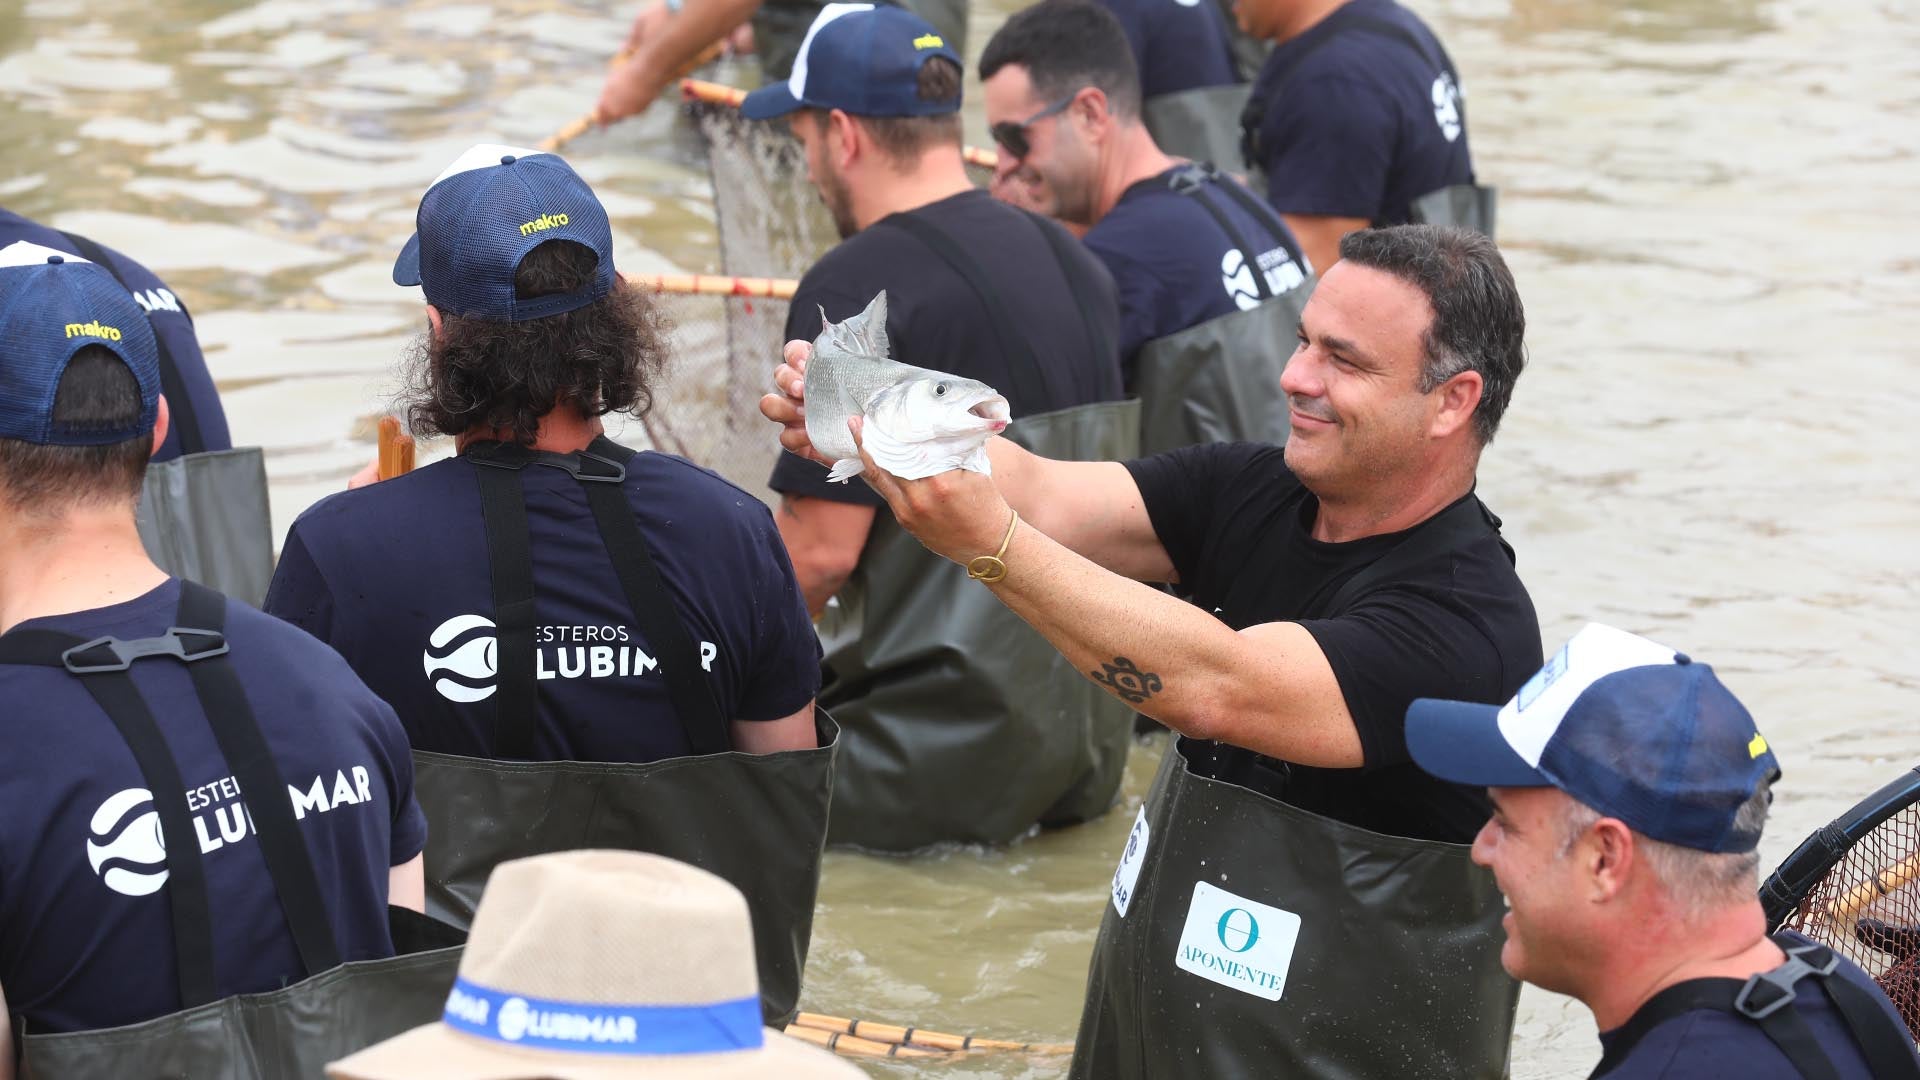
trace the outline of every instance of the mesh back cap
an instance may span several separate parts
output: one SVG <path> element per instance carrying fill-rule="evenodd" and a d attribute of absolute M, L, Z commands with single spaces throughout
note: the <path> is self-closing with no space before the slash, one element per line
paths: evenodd
<path fill-rule="evenodd" d="M 396 285 L 420 285 L 428 302 L 446 314 L 502 322 L 517 322 L 569 312 L 606 296 L 615 277 L 610 225 L 604 209 L 591 189 L 558 155 L 498 144 L 479 144 L 467 150 L 436 178 L 423 197 L 416 218 L 416 231 L 398 256 L 392 274 Z M 514 276 L 526 255 L 539 245 L 558 238 L 586 245 L 598 258 L 594 279 L 581 290 L 523 300 L 515 298 Z"/>
<path fill-rule="evenodd" d="M 146 313 L 109 271 L 74 255 L 21 240 L 0 250 L 0 437 L 41 445 L 85 446 L 118 444 L 152 432 L 156 420 L 160 386 L 158 348 Z M 58 387 L 74 354 L 88 345 L 102 346 L 126 363 L 139 388 L 142 405 L 138 421 L 128 425 L 78 428 L 55 424 L 53 413 Z"/>
<path fill-rule="evenodd" d="M 755 90 L 742 101 L 741 116 L 754 120 L 772 119 L 805 107 L 841 110 L 854 116 L 887 117 L 945 115 L 959 110 L 959 95 L 950 101 L 926 101 L 919 97 L 918 82 L 921 69 L 930 58 L 943 57 L 965 70 L 961 60 L 927 21 L 901 8 L 870 3 L 832 3 L 825 6 L 807 31 L 788 80 Z"/>
<path fill-rule="evenodd" d="M 1573 638 L 1504 706 L 1420 699 L 1408 709 L 1406 738 L 1415 762 L 1444 780 L 1484 787 L 1550 786 L 1656 840 L 1708 852 L 1746 852 L 1758 845 L 1759 830 L 1736 830 L 1734 817 L 1762 783 L 1780 776 L 1777 760 L 1747 711 L 1708 666 L 1647 639 L 1602 624 L 1589 624 Z"/>

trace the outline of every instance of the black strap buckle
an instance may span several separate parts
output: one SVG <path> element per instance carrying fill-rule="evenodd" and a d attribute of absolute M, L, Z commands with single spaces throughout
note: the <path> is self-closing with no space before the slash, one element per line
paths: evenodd
<path fill-rule="evenodd" d="M 580 482 L 622 484 L 627 472 L 624 463 L 589 450 L 565 454 L 532 450 L 516 444 L 495 443 L 474 447 L 465 455 L 476 464 L 513 471 L 518 471 L 528 465 L 543 465 L 563 470 Z"/>
<path fill-rule="evenodd" d="M 1831 950 L 1816 943 L 1787 950 L 1787 961 L 1776 968 L 1752 975 L 1736 996 L 1733 1008 L 1740 1014 L 1754 1020 L 1761 1020 L 1790 1005 L 1796 997 L 1795 984 L 1805 976 L 1828 977 L 1838 968 L 1838 955 Z"/>
<path fill-rule="evenodd" d="M 135 660 L 158 656 L 166 656 L 188 663 L 228 654 L 229 645 L 221 632 L 172 626 L 163 636 L 125 641 L 110 636 L 98 638 L 66 650 L 61 657 L 64 667 L 72 674 L 81 675 L 127 671 Z"/>

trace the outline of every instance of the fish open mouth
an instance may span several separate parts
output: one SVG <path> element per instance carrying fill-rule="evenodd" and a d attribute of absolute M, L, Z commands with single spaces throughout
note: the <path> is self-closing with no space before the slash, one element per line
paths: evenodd
<path fill-rule="evenodd" d="M 971 414 L 989 421 L 995 431 L 1004 430 L 1010 419 L 1009 405 L 1003 397 L 995 396 L 975 404 L 967 411 Z"/>

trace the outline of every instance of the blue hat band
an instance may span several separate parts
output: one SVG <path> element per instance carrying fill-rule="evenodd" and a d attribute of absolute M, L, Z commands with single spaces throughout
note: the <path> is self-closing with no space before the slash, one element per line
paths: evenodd
<path fill-rule="evenodd" d="M 502 992 L 459 977 L 455 981 L 443 1014 L 444 1024 L 458 1031 L 501 1044 L 560 1051 L 636 1057 L 755 1050 L 764 1044 L 758 995 L 705 1005 L 672 1006 L 660 1005 L 623 1006 L 563 1001 Z"/>

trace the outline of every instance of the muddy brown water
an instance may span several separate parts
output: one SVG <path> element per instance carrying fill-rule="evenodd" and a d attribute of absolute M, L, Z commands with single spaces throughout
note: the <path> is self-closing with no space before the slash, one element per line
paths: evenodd
<path fill-rule="evenodd" d="M 1501 237 L 1532 315 L 1531 364 L 1482 471 L 1482 495 L 1504 516 L 1551 644 L 1594 618 L 1656 636 L 1714 664 L 1754 710 L 1788 770 L 1763 850 L 1769 868 L 1806 833 L 1920 757 L 1920 619 L 1919 258 L 1920 10 L 1901 0 L 1431 0 L 1423 5 L 1466 76 L 1479 169 L 1502 188 Z M 389 3 L 372 0 L 0 0 L 0 203 L 125 248 L 164 273 L 193 308 L 238 441 L 266 447 L 279 529 L 369 455 L 365 418 L 387 404 L 394 364 L 422 322 L 417 296 L 386 277 L 422 187 L 460 150 L 483 137 L 528 145 L 589 107 L 628 10 L 571 2 Z M 948 850 L 910 859 L 829 856 L 805 997 L 810 1008 L 963 1032 L 1068 1041 L 1113 863 L 1159 750 L 1136 753 L 1120 809 L 1093 825 L 1040 835 L 1003 850 Z M 710 186 L 668 106 L 569 149 L 608 206 L 624 271 L 717 269 Z M 1582 1077 L 1597 1055 L 1584 1009 L 1532 990 L 1524 997 L 1512 1069 L 1519 1078 Z M 1062 1060 L 983 1056 L 938 1065 L 874 1065 L 877 1075 L 1004 1078 L 1060 1076 Z M 974 52 L 1015 4 L 992 0 L 973 13 Z M 969 137 L 985 141 L 976 102 L 967 111 Z"/>

